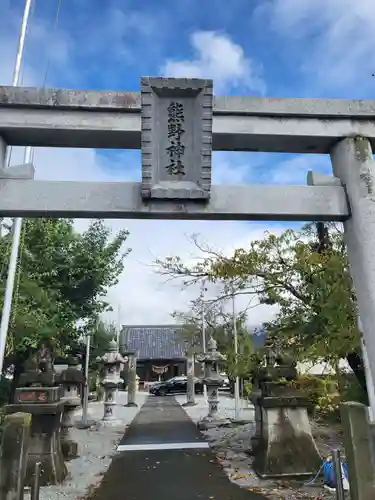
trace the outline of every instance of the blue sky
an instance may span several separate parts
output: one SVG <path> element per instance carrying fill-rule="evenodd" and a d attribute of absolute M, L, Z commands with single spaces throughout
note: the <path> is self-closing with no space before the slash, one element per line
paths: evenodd
<path fill-rule="evenodd" d="M 216 93 L 263 95 L 278 97 L 319 97 L 372 98 L 375 86 L 375 59 L 374 52 L 375 36 L 371 32 L 375 15 L 371 0 L 361 0 L 354 3 L 350 0 L 267 0 L 255 1 L 235 0 L 228 6 L 221 0 L 142 1 L 62 0 L 59 23 L 56 35 L 51 34 L 56 12 L 57 0 L 35 0 L 35 10 L 31 21 L 26 53 L 26 66 L 32 66 L 36 83 L 43 84 L 47 57 L 54 53 L 49 66 L 47 85 L 74 88 L 113 89 L 138 91 L 140 77 L 144 75 L 179 74 L 215 77 Z M 241 170 L 243 179 L 249 182 L 304 183 L 306 159 L 296 160 L 294 155 L 247 153 L 215 153 L 215 161 L 230 161 L 234 169 Z M 12 34 L 18 28 L 24 0 L 6 0 L 9 15 L 2 18 L 0 26 Z M 309 159 L 319 171 L 329 171 L 328 158 L 315 156 Z M 292 160 L 293 175 L 280 175 L 279 169 Z M 131 153 L 134 162 L 138 162 L 139 155 Z M 229 62 L 230 57 L 237 58 L 234 62 Z M 252 168 L 246 167 L 250 161 Z"/>
<path fill-rule="evenodd" d="M 233 95 L 262 95 L 270 97 L 320 97 L 362 99 L 374 98 L 375 91 L 375 0 L 262 0 L 258 1 L 234 0 L 229 4 L 221 0 L 150 0 L 139 2 L 132 0 L 61 0 L 61 12 L 57 32 L 52 33 L 58 0 L 34 0 L 35 7 L 26 41 L 24 76 L 23 84 L 42 85 L 45 77 L 47 58 L 51 57 L 46 86 L 138 91 L 140 77 L 148 75 L 209 77 L 214 79 L 215 94 Z M 155 222 L 147 227 L 147 221 L 126 221 L 114 224 L 114 229 L 127 225 L 132 235 L 130 242 L 135 250 L 131 268 L 123 278 L 121 286 L 112 298 L 114 304 L 122 302 L 121 296 L 129 286 L 140 290 L 139 296 L 152 294 L 153 300 L 152 313 L 147 313 L 151 321 L 166 321 L 171 307 L 180 309 L 187 300 L 187 295 L 171 306 L 169 302 L 176 291 L 162 285 L 144 264 L 150 261 L 150 256 L 187 253 L 186 233 L 201 232 L 209 243 L 226 251 L 244 245 L 254 237 L 260 237 L 264 229 L 281 230 L 286 225 L 257 223 L 205 224 Z M 297 155 L 250 153 L 214 153 L 214 183 L 259 183 L 304 184 L 308 169 L 330 173 L 329 159 L 321 155 Z M 37 176 L 41 178 L 113 180 L 140 178 L 140 152 L 80 150 L 50 150 L 38 150 L 35 157 Z M 3 0 L 0 33 L 3 63 L 0 69 L 0 83 L 10 83 L 24 0 Z M 134 322 L 143 319 L 144 309 L 140 297 L 123 316 Z M 152 235 L 156 231 L 163 236 L 164 246 L 158 248 Z M 260 307 L 255 314 L 260 317 L 266 313 Z M 226 243 L 222 243 L 223 226 L 226 232 Z"/>

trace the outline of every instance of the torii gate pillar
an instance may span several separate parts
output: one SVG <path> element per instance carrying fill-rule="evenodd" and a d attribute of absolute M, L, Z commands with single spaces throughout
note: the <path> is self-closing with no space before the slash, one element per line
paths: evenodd
<path fill-rule="evenodd" d="M 343 139 L 331 150 L 331 158 L 334 176 L 340 179 L 346 191 L 350 209 L 351 215 L 344 223 L 345 238 L 350 266 L 358 302 L 359 313 L 363 327 L 364 340 L 370 361 L 370 368 L 373 380 L 375 380 L 375 164 L 370 141 L 362 137 L 356 137 Z"/>

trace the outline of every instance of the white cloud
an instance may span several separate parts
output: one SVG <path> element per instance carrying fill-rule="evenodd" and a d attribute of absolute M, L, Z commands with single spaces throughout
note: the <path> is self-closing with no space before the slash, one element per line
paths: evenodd
<path fill-rule="evenodd" d="M 197 31 L 192 34 L 190 38 L 190 42 L 195 53 L 193 59 L 179 60 L 169 60 L 161 67 L 161 73 L 166 76 L 175 77 L 208 78 L 214 79 L 215 92 L 219 94 L 229 89 L 241 87 L 264 94 L 266 86 L 260 75 L 258 65 L 251 59 L 246 56 L 242 47 L 232 41 L 230 37 L 224 34 L 211 31 Z"/>
<path fill-rule="evenodd" d="M 332 171 L 328 155 L 307 155 L 305 154 L 296 156 L 290 159 L 285 160 L 277 164 L 277 168 L 274 169 L 270 182 L 277 184 L 300 185 L 306 185 L 308 171 L 311 170 L 331 175 Z"/>
<path fill-rule="evenodd" d="M 156 257 L 162 258 L 172 254 L 187 258 L 197 255 L 197 251 L 187 239 L 186 234 L 198 233 L 212 246 L 228 252 L 237 247 L 246 246 L 252 239 L 261 237 L 265 228 L 263 224 L 236 222 L 152 221 L 108 221 L 108 225 L 115 231 L 125 227 L 130 230 L 129 246 L 134 250 L 126 260 L 125 270 L 118 285 L 109 291 L 108 297 L 115 311 L 110 317 L 116 320 L 118 306 L 121 306 L 121 322 L 126 323 L 160 324 L 171 321 L 170 314 L 175 310 L 187 309 L 190 300 L 197 296 L 198 290 L 181 291 L 178 284 L 165 284 L 165 278 L 156 275 L 150 265 Z M 41 179 L 80 180 L 129 180 L 140 175 L 140 165 L 134 163 L 134 157 L 125 152 L 110 156 L 99 154 L 93 150 L 38 148 L 35 153 L 36 178 Z M 231 85 L 243 85 L 254 88 L 262 88 L 262 83 L 257 78 L 250 60 L 246 58 L 241 47 L 236 45 L 223 35 L 202 32 L 194 35 L 193 44 L 198 53 L 198 60 L 189 62 L 192 73 L 194 64 L 202 69 L 206 64 L 209 71 L 208 76 L 213 76 L 221 88 Z M 17 41 L 15 32 L 10 39 L 8 33 L 0 32 L 0 42 L 4 56 L 0 72 L 0 82 L 9 84 L 12 72 L 13 59 Z M 214 161 L 214 182 L 243 182 L 246 175 L 246 168 L 242 166 L 234 169 L 230 165 L 230 153 L 225 161 Z M 255 324 L 267 320 L 273 312 L 271 308 L 261 306 L 250 311 L 250 323 Z M 38 70 L 33 65 L 24 83 L 29 85 L 38 82 Z M 16 164 L 22 162 L 22 148 L 14 148 L 12 162 Z M 184 69 L 176 63 L 168 62 L 165 67 L 174 68 L 175 73 Z M 62 50 L 61 60 L 67 65 L 65 44 L 61 44 Z M 245 298 L 237 300 L 239 309 L 247 305 L 248 300 Z M 77 227 L 83 228 L 88 221 L 78 221 Z M 69 39 L 69 48 L 74 44 L 74 39 Z M 54 74 L 53 79 L 57 80 L 58 75 Z M 203 76 L 199 72 L 193 76 Z M 65 70 L 73 71 L 72 67 Z"/>
<path fill-rule="evenodd" d="M 261 15 L 261 22 L 270 22 L 271 26 L 288 39 L 290 52 L 299 52 L 303 57 L 302 70 L 306 71 L 311 76 L 314 83 L 318 83 L 321 88 L 340 91 L 360 82 L 360 88 L 362 92 L 374 87 L 374 79 L 370 77 L 374 73 L 375 61 L 375 5 L 373 0 L 270 0 L 259 7 L 258 11 Z"/>

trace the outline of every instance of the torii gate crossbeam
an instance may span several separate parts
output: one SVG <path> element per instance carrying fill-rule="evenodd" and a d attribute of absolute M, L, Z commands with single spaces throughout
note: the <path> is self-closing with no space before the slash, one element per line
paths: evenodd
<path fill-rule="evenodd" d="M 372 150 L 375 145 L 375 101 L 355 101 L 304 99 L 263 99 L 251 97 L 212 97 L 212 82 L 208 80 L 141 78 L 141 93 L 77 91 L 0 87 L 0 216 L 34 217 L 38 216 L 73 217 L 246 220 L 343 220 L 349 258 L 372 376 L 375 381 L 375 167 Z M 125 183 L 33 181 L 33 166 L 27 165 L 4 169 L 5 145 L 142 149 L 142 183 Z M 307 186 L 211 186 L 211 150 L 283 152 L 296 153 L 326 153 L 331 155 L 334 177 L 310 174 Z"/>

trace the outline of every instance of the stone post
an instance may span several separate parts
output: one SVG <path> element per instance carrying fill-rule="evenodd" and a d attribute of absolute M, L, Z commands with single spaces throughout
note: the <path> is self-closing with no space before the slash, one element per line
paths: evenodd
<path fill-rule="evenodd" d="M 363 328 L 364 339 L 368 355 L 372 378 L 375 382 L 375 336 L 373 332 L 375 321 L 375 260 L 374 256 L 375 242 L 375 165 L 370 140 L 360 137 L 354 137 L 345 139 L 335 145 L 331 152 L 331 158 L 334 176 L 338 177 L 345 188 L 350 208 L 351 217 L 344 224 L 345 238 L 350 266 L 357 298 L 360 316 Z"/>
<path fill-rule="evenodd" d="M 70 459 L 78 456 L 78 447 L 77 442 L 72 439 L 71 430 L 75 424 L 75 412 L 81 404 L 81 400 L 79 396 L 79 387 L 83 385 L 84 379 L 82 372 L 77 370 L 77 367 L 79 363 L 77 358 L 72 357 L 68 359 L 68 368 L 62 371 L 59 378 L 63 389 L 63 395 L 61 399 L 64 403 L 64 409 L 61 428 L 61 447 L 65 459 Z"/>
<path fill-rule="evenodd" d="M 120 374 L 121 366 L 125 361 L 119 352 L 117 343 L 114 338 L 109 345 L 108 351 L 101 359 L 104 371 L 104 377 L 102 381 L 102 385 L 104 389 L 104 413 L 102 421 L 103 424 L 116 425 L 120 423 L 116 416 L 116 411 L 118 392 L 118 388 L 121 382 Z"/>
<path fill-rule="evenodd" d="M 27 362 L 26 371 L 20 376 L 20 387 L 16 389 L 14 403 L 4 407 L 7 414 L 23 412 L 32 414 L 31 429 L 31 440 L 27 463 L 25 484 L 29 486 L 33 483 L 33 479 L 36 462 L 41 462 L 41 471 L 40 486 L 59 484 L 66 478 L 67 472 L 61 448 L 60 435 L 60 429 L 64 407 L 64 403 L 61 399 L 61 390 L 57 375 L 53 370 L 50 354 L 39 363 L 36 354 Z M 39 369 L 39 365 L 43 367 L 43 372 Z"/>
<path fill-rule="evenodd" d="M 343 429 L 345 450 L 348 464 L 348 472 L 350 488 L 350 496 L 351 500 L 370 500 L 375 499 L 375 468 L 373 456 L 373 437 L 371 434 L 368 422 L 368 414 L 366 406 L 357 402 L 346 402 L 341 405 L 341 418 Z"/>
<path fill-rule="evenodd" d="M 221 419 L 218 417 L 219 411 L 219 387 L 221 387 L 223 383 L 223 379 L 220 375 L 220 366 L 224 360 L 224 356 L 217 351 L 217 343 L 212 337 L 208 343 L 208 352 L 200 356 L 199 357 L 198 361 L 204 361 L 205 377 L 203 381 L 206 385 L 208 398 L 208 415 L 198 422 L 198 427 L 201 429 L 205 429 L 228 423 L 228 419 Z"/>
<path fill-rule="evenodd" d="M 24 486 L 30 441 L 30 434 L 32 414 L 17 412 L 6 416 L 1 437 L 0 458 L 0 499 L 9 500 L 23 500 L 24 496 Z"/>
<path fill-rule="evenodd" d="M 137 407 L 136 398 L 137 378 L 136 372 L 137 362 L 137 358 L 135 352 L 129 352 L 125 354 L 128 359 L 128 376 L 127 393 L 128 397 L 126 407 Z"/>
<path fill-rule="evenodd" d="M 183 406 L 194 406 L 196 405 L 195 396 L 195 384 L 194 361 L 194 355 L 190 353 L 189 353 L 187 357 L 187 399 Z"/>

